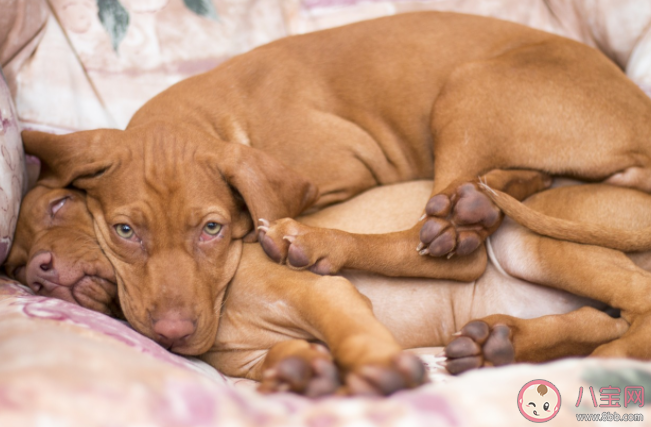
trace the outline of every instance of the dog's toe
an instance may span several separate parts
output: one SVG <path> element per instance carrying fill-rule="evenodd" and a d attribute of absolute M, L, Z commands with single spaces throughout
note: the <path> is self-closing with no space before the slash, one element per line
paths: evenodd
<path fill-rule="evenodd" d="M 258 390 L 264 393 L 283 392 L 288 391 L 304 395 L 308 397 L 318 397 L 332 394 L 336 392 L 341 386 L 337 369 L 333 362 L 324 358 L 317 358 L 311 361 L 295 356 L 291 356 L 282 360 L 272 368 L 267 370 L 264 374 Z"/>
<path fill-rule="evenodd" d="M 514 363 L 515 359 L 515 353 L 513 345 L 510 338 L 510 328 L 505 325 L 495 325 L 483 347 L 484 358 L 494 366 L 501 366 Z"/>
<path fill-rule="evenodd" d="M 337 369 L 333 362 L 325 359 L 316 359 L 312 364 L 314 375 L 308 383 L 305 389 L 304 395 L 313 398 L 334 394 L 341 386 L 338 370 Z"/>
<path fill-rule="evenodd" d="M 483 240 L 476 232 L 470 231 L 461 231 L 458 236 L 457 240 L 458 240 L 456 247 L 455 253 L 461 256 L 469 255 L 473 252 L 482 244 Z"/>
<path fill-rule="evenodd" d="M 451 203 L 450 198 L 444 194 L 440 194 L 430 198 L 426 205 L 425 211 L 427 215 L 438 217 L 442 216 L 446 216 L 450 213 Z"/>
<path fill-rule="evenodd" d="M 483 344 L 489 336 L 490 332 L 490 328 L 486 322 L 480 321 L 471 321 L 463 327 L 461 333 L 462 335 L 470 338 L 477 343 Z"/>
<path fill-rule="evenodd" d="M 476 369 L 481 368 L 484 362 L 482 356 L 471 356 L 455 359 L 450 360 L 445 364 L 446 369 L 449 373 L 453 375 L 457 375 L 467 371 Z"/>
<path fill-rule="evenodd" d="M 426 371 L 422 362 L 417 356 L 407 353 L 401 353 L 394 358 L 388 366 L 381 366 L 373 365 L 365 366 L 355 372 L 348 374 L 346 381 L 349 392 L 354 395 L 379 396 L 386 396 L 394 393 L 400 390 L 412 388 L 422 384 L 426 381 Z"/>
<path fill-rule="evenodd" d="M 264 251 L 270 259 L 278 263 L 282 263 L 284 255 L 280 248 L 276 243 L 266 232 L 260 231 L 258 239 Z"/>
<path fill-rule="evenodd" d="M 428 251 L 431 256 L 438 257 L 446 255 L 450 253 L 455 249 L 457 237 L 456 232 L 453 228 L 448 228 L 440 235 L 432 241 L 428 247 Z"/>
<path fill-rule="evenodd" d="M 476 320 L 468 323 L 462 329 L 459 336 L 450 342 L 444 350 L 447 358 L 446 369 L 453 375 L 459 374 L 469 370 L 487 366 L 500 366 L 515 363 L 515 353 L 511 338 L 511 329 L 507 326 L 499 323 L 491 328 L 485 321 Z"/>
<path fill-rule="evenodd" d="M 434 196 L 427 203 L 425 210 L 427 219 L 421 227 L 419 236 L 421 243 L 417 248 L 422 255 L 428 254 L 435 257 L 450 256 L 454 254 L 462 256 L 469 255 L 479 248 L 483 242 L 497 227 L 501 218 L 501 212 L 488 197 L 480 190 L 477 182 L 465 182 L 451 186 L 442 193 Z"/>
<path fill-rule="evenodd" d="M 288 250 L 287 260 L 289 263 L 291 265 L 298 268 L 303 268 L 308 266 L 311 264 L 311 260 L 305 250 L 300 246 L 293 241 Z"/>
<path fill-rule="evenodd" d="M 469 337 L 465 336 L 460 337 L 455 339 L 448 344 L 445 349 L 446 356 L 450 359 L 462 358 L 470 356 L 475 356 L 481 354 L 481 347 L 474 340 Z"/>
<path fill-rule="evenodd" d="M 462 225 L 477 225 L 485 228 L 489 228 L 495 225 L 499 219 L 500 211 L 488 197 L 483 192 L 479 190 L 476 184 L 472 183 L 467 183 L 460 186 L 458 190 L 458 200 L 454 206 L 452 215 L 455 224 Z"/>

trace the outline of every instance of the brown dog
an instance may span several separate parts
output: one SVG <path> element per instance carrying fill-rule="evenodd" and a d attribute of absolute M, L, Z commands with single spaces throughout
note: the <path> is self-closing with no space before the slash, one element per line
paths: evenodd
<path fill-rule="evenodd" d="M 500 213 L 477 188 L 476 176 L 494 169 L 505 169 L 497 182 L 487 181 L 493 188 L 511 190 L 519 199 L 546 186 L 545 175 L 521 170 L 530 169 L 614 183 L 650 191 L 651 101 L 599 52 L 578 43 L 511 23 L 481 17 L 442 13 L 400 15 L 280 40 L 230 60 L 214 70 L 179 83 L 152 99 L 136 114 L 126 130 L 99 130 L 57 136 L 34 132 L 23 133 L 26 151 L 41 158 L 47 166 L 43 184 L 54 187 L 74 186 L 86 191 L 98 241 L 115 269 L 120 302 L 126 318 L 137 330 L 182 354 L 203 354 L 213 346 L 226 290 L 241 260 L 242 238 L 266 221 L 295 216 L 310 205 L 319 208 L 348 198 L 373 186 L 436 176 L 425 217 L 393 246 L 376 246 L 374 255 L 392 262 L 372 263 L 369 269 L 389 274 L 471 280 L 483 272 L 484 249 L 472 252 L 498 226 Z M 315 279 L 315 285 L 288 292 L 298 298 L 291 303 L 324 322 L 342 310 L 316 303 L 325 297 L 317 287 L 346 288 L 341 279 Z M 336 327 L 327 338 L 336 359 L 347 369 L 359 367 L 359 355 L 369 351 L 365 340 L 331 341 L 341 338 Z M 262 233 L 262 244 L 277 261 L 285 260 L 289 245 L 280 231 L 274 239 Z M 472 254 L 472 258 L 448 264 L 416 253 L 419 231 L 424 255 Z M 374 356 L 388 367 L 397 347 L 393 344 Z M 336 297 L 358 308 L 353 287 Z M 350 318 L 347 333 L 369 328 Z M 341 322 L 359 312 L 339 314 Z M 325 242 L 325 250 L 336 246 L 336 242 Z M 411 251 L 392 250 L 396 245 Z"/>
<path fill-rule="evenodd" d="M 117 290 L 113 268 L 99 248 L 93 227 L 91 216 L 86 207 L 85 197 L 81 192 L 67 189 L 50 189 L 37 185 L 23 198 L 14 241 L 5 264 L 6 270 L 9 276 L 18 280 L 40 295 L 62 299 L 115 317 L 123 317 L 117 299 Z"/>
<path fill-rule="evenodd" d="M 628 254 L 612 249 L 553 239 L 536 234 L 508 220 L 491 240 L 496 250 L 495 256 L 504 261 L 501 265 L 508 274 L 514 277 L 598 300 L 621 310 L 621 318 L 631 326 L 621 338 L 598 347 L 592 354 L 601 356 L 630 357 L 648 360 L 651 356 L 649 341 L 651 334 L 651 240 L 648 233 L 651 228 L 651 197 L 638 191 L 605 185 L 583 185 L 549 190 L 533 196 L 523 205 L 504 194 L 488 189 L 487 194 L 510 215 L 539 232 L 561 238 L 570 238 L 587 243 L 595 243 L 600 240 L 632 252 Z M 579 311 L 566 316 L 571 323 L 557 322 L 552 315 L 547 322 L 524 321 L 501 315 L 491 316 L 478 322 L 472 322 L 462 330 L 462 336 L 448 345 L 447 354 L 453 359 L 448 366 L 455 372 L 490 364 L 483 356 L 486 351 L 487 337 L 497 324 L 511 327 L 503 333 L 511 336 L 515 350 L 515 359 L 534 361 L 545 360 L 557 353 L 575 352 L 582 347 L 592 348 L 603 324 L 598 322 L 595 311 Z M 540 345 L 528 348 L 519 343 L 520 337 L 536 338 Z M 574 334 L 574 340 L 569 340 L 564 332 L 569 330 Z M 627 226 L 618 230 L 613 229 L 613 225 Z M 508 245 L 502 244 L 502 239 L 508 240 Z"/>
<path fill-rule="evenodd" d="M 420 382 L 418 365 L 408 356 L 393 357 L 394 370 L 382 369 L 388 344 L 409 348 L 446 345 L 462 324 L 464 336 L 448 344 L 449 370 L 454 373 L 485 365 L 498 365 L 519 361 L 543 361 L 563 356 L 588 354 L 603 343 L 613 342 L 597 350 L 604 355 L 612 351 L 639 357 L 643 356 L 630 342 L 614 341 L 626 331 L 629 324 L 588 306 L 563 315 L 586 304 L 604 308 L 593 301 L 534 285 L 538 282 L 562 287 L 564 274 L 574 266 L 575 259 L 567 259 L 565 251 L 587 262 L 610 262 L 604 269 L 615 272 L 623 257 L 616 251 L 564 243 L 538 237 L 509 221 L 490 239 L 491 262 L 479 280 L 469 283 L 438 280 L 388 278 L 362 272 L 347 272 L 348 281 L 340 277 L 320 277 L 306 271 L 289 271 L 268 260 L 257 245 L 244 245 L 242 261 L 228 288 L 214 345 L 202 358 L 226 374 L 262 380 L 262 390 L 272 391 L 288 389 L 314 396 L 333 392 L 340 384 L 330 351 L 309 343 L 319 341 L 327 343 L 339 364 L 348 360 L 332 335 L 341 335 L 369 346 L 368 352 L 355 355 L 364 361 L 355 372 L 343 370 L 350 393 L 387 393 Z M 15 242 L 6 265 L 7 271 L 40 294 L 71 300 L 68 295 L 93 294 L 92 287 L 104 298 L 74 298 L 73 302 L 104 312 L 112 311 L 109 296 L 115 294 L 115 278 L 93 235 L 90 216 L 85 209 L 83 196 L 76 191 L 36 189 L 29 193 L 23 203 Z M 352 232 L 383 233 L 410 226 L 415 208 L 428 198 L 430 182 L 416 182 L 375 189 L 345 203 L 300 219 L 304 225 L 315 227 L 339 227 Z M 548 212 L 566 212 L 566 216 L 604 222 L 610 219 L 639 221 L 640 212 L 651 206 L 651 197 L 633 191 L 592 186 L 550 190 L 528 199 L 527 205 Z M 62 281 L 68 269 L 80 266 L 87 276 L 96 276 L 95 280 Z M 630 203 L 638 207 L 612 216 L 609 204 Z M 311 312 L 317 306 L 328 308 L 329 317 L 321 322 L 322 311 Z M 373 312 L 369 313 L 368 302 L 353 289 L 351 282 L 371 301 Z M 512 277 L 520 271 L 529 272 L 529 282 Z M 527 266 L 545 262 L 546 269 L 533 271 Z M 629 268 L 626 272 L 619 268 L 619 274 L 638 274 Z M 525 249 L 513 253 L 512 247 L 520 245 Z M 644 255 L 651 268 L 651 253 Z M 85 251 L 76 250 L 81 241 Z M 475 318 L 486 320 L 467 323 Z M 601 294 L 599 299 L 612 299 Z M 376 338 L 384 333 L 384 341 Z"/>

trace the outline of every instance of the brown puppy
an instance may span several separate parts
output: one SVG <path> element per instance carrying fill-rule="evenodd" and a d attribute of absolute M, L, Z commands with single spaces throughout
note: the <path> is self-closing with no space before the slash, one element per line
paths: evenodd
<path fill-rule="evenodd" d="M 612 225 L 626 225 L 619 237 L 636 237 L 628 241 L 623 238 L 619 246 L 632 252 L 627 254 L 617 250 L 553 239 L 536 234 L 508 219 L 491 239 L 496 257 L 503 260 L 502 266 L 506 273 L 514 277 L 598 300 L 621 310 L 621 318 L 631 325 L 627 332 L 619 339 L 609 343 L 605 342 L 594 351 L 593 355 L 618 357 L 651 358 L 651 293 L 651 247 L 648 234 L 637 237 L 635 232 L 643 234 L 651 230 L 651 196 L 632 189 L 624 189 L 607 185 L 584 185 L 548 190 L 529 198 L 524 205 L 506 199 L 507 195 L 490 193 L 492 198 L 504 209 L 526 223 L 533 218 L 550 220 L 543 225 L 555 224 L 576 225 L 570 236 L 581 237 L 581 230 L 612 230 Z M 545 360 L 556 353 L 577 352 L 580 347 L 594 348 L 595 337 L 599 335 L 598 316 L 595 312 L 586 310 L 538 322 L 527 321 L 497 314 L 472 323 L 463 328 L 461 337 L 449 344 L 446 354 L 453 359 L 449 366 L 451 371 L 460 372 L 468 369 L 493 364 L 482 356 L 488 350 L 491 355 L 496 351 L 490 344 L 487 348 L 489 334 L 494 333 L 513 342 L 516 360 L 538 361 Z M 568 320 L 575 339 L 570 339 L 558 330 L 568 328 Z M 538 340 L 537 346 L 523 345 L 522 338 Z M 536 231 L 559 231 L 554 229 L 543 230 L 536 221 Z"/>
<path fill-rule="evenodd" d="M 263 381 L 262 389 L 269 391 L 289 389 L 310 395 L 331 393 L 339 387 L 340 379 L 332 358 L 340 365 L 349 392 L 382 394 L 419 383 L 418 366 L 409 356 L 393 356 L 394 369 L 386 369 L 386 352 L 392 345 L 407 348 L 446 345 L 454 332 L 472 319 L 498 313 L 483 323 L 472 322 L 462 331 L 485 343 L 482 349 L 467 338 L 456 339 L 447 349 L 452 373 L 487 364 L 499 365 L 516 361 L 541 361 L 562 356 L 588 354 L 599 345 L 617 338 L 627 330 L 628 324 L 589 307 L 567 314 L 552 316 L 544 315 L 567 313 L 586 304 L 603 308 L 595 302 L 519 280 L 505 273 L 502 268 L 527 267 L 519 259 L 528 255 L 538 262 L 536 251 L 512 254 L 508 250 L 529 234 L 523 229 L 507 222 L 491 239 L 491 260 L 485 272 L 477 281 L 466 283 L 441 280 L 390 278 L 362 272 L 349 272 L 345 275 L 351 282 L 339 277 L 320 277 L 305 271 L 289 271 L 269 261 L 257 245 L 244 245 L 244 253 L 219 315 L 221 319 L 214 346 L 202 357 L 224 373 Z M 67 269 L 89 258 L 103 265 L 106 261 L 97 244 L 86 244 L 83 255 L 76 250 L 78 240 L 94 240 L 90 217 L 83 207 L 83 197 L 74 191 L 37 188 L 26 197 L 22 207 L 16 243 L 10 254 L 7 270 L 38 293 L 69 299 L 67 293 L 50 293 L 49 288 L 56 280 L 44 279 L 40 270 L 63 277 Z M 381 233 L 408 228 L 412 222 L 414 209 L 428 199 L 430 182 L 414 182 L 375 189 L 345 203 L 302 218 L 302 222 L 311 226 L 338 227 L 352 232 Z M 538 196 L 546 205 L 573 210 L 587 207 L 603 194 L 597 189 L 593 198 L 588 186 L 575 200 L 577 208 L 570 208 L 554 189 Z M 343 336 L 343 341 L 363 342 L 368 351 L 354 355 L 361 360 L 350 360 L 335 335 Z M 111 271 L 95 268 L 105 280 L 87 283 L 104 293 L 106 283 L 115 282 Z M 102 309 L 87 299 L 76 298 L 73 302 L 104 312 L 110 311 L 110 300 L 99 300 L 108 305 Z M 331 317 L 323 321 L 310 310 L 317 305 L 330 309 Z M 563 258 L 552 258 L 550 269 L 564 269 Z M 370 300 L 373 312 L 368 312 L 368 301 L 355 292 L 350 282 Z M 52 261 L 43 270 L 39 262 L 46 254 Z M 312 343 L 324 341 L 333 353 Z M 545 328 L 563 323 L 550 334 Z M 585 334 L 587 326 L 595 330 Z M 501 324 L 490 320 L 501 319 Z"/>
<path fill-rule="evenodd" d="M 56 187 L 73 186 L 86 190 L 99 244 L 115 268 L 121 305 L 127 319 L 141 332 L 183 354 L 201 354 L 213 346 L 227 283 L 233 278 L 242 252 L 242 238 L 264 219 L 271 221 L 295 216 L 310 205 L 319 208 L 348 198 L 370 187 L 436 175 L 427 215 L 396 244 L 411 250 L 395 258 L 392 246 L 377 246 L 374 254 L 392 262 L 371 262 L 369 269 L 405 276 L 421 275 L 462 280 L 479 277 L 483 268 L 466 269 L 485 256 L 483 249 L 473 252 L 474 259 L 443 267 L 432 267 L 414 251 L 421 236 L 421 253 L 438 255 L 471 253 L 498 225 L 500 213 L 476 187 L 477 176 L 493 169 L 507 169 L 500 180 L 504 189 L 522 183 L 516 195 L 521 198 L 544 187 L 545 177 L 522 168 L 600 180 L 650 191 L 651 101 L 618 68 L 597 51 L 572 41 L 511 23 L 481 17 L 444 13 L 399 15 L 280 40 L 230 60 L 214 70 L 179 83 L 152 99 L 136 114 L 126 130 L 99 130 L 57 136 L 34 132 L 24 132 L 25 150 L 40 157 L 48 167 L 43 184 Z M 290 242 L 278 231 L 275 240 L 261 233 L 263 246 L 278 261 L 284 261 Z M 326 306 L 316 305 L 304 311 L 330 319 Z M 367 351 L 360 342 L 345 358 Z"/>
<path fill-rule="evenodd" d="M 9 276 L 18 280 L 40 295 L 62 299 L 115 317 L 123 317 L 117 298 L 117 289 L 114 270 L 102 252 L 95 237 L 91 216 L 87 209 L 85 197 L 81 192 L 68 189 L 50 189 L 37 185 L 22 200 L 14 242 L 4 266 Z"/>

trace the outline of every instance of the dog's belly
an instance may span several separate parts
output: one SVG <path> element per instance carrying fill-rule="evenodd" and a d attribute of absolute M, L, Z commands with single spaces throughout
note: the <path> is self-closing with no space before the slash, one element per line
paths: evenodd
<path fill-rule="evenodd" d="M 590 300 L 561 291 L 537 285 L 505 275 L 491 263 L 482 277 L 476 282 L 468 283 L 439 280 L 392 278 L 357 271 L 344 274 L 365 295 L 371 300 L 375 316 L 390 330 L 404 348 L 413 348 L 445 345 L 453 338 L 452 334 L 460 329 L 471 320 L 494 314 L 506 314 L 521 318 L 532 318 L 546 315 L 567 313 L 587 304 L 593 305 Z"/>

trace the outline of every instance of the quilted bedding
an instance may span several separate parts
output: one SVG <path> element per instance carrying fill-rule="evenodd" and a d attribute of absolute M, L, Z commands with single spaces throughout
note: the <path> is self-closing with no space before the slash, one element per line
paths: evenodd
<path fill-rule="evenodd" d="M 634 425 L 648 425 L 642 420 L 651 420 L 651 396 L 644 396 L 644 390 L 651 390 L 651 364 L 626 360 L 571 359 L 544 365 L 520 365 L 482 370 L 453 378 L 442 373 L 434 356 L 423 356 L 430 375 L 430 383 L 418 389 L 399 393 L 385 399 L 331 397 L 314 401 L 290 394 L 264 396 L 255 392 L 253 382 L 225 377 L 204 362 L 171 354 L 119 321 L 63 301 L 35 296 L 25 287 L 3 278 L 0 286 L 0 426 L 206 426 L 285 426 L 304 425 L 314 427 L 357 426 L 496 426 L 529 425 L 518 408 L 518 396 L 524 385 L 533 380 L 546 380 L 557 388 L 561 397 L 560 407 L 548 426 L 568 426 L 578 422 L 576 416 L 595 415 L 622 419 L 631 415 L 641 420 Z M 590 389 L 594 392 L 595 407 Z"/>

